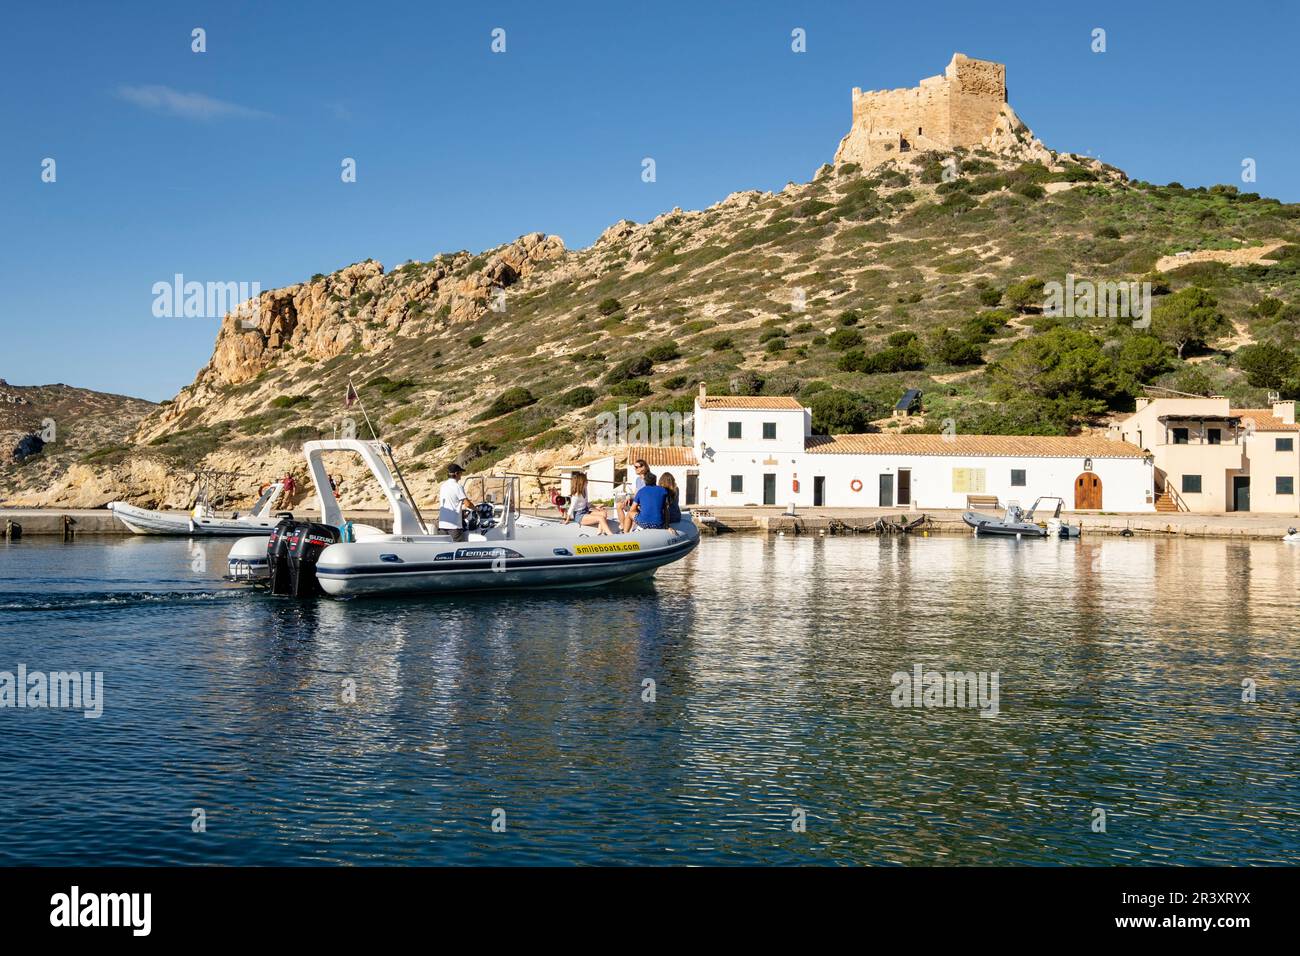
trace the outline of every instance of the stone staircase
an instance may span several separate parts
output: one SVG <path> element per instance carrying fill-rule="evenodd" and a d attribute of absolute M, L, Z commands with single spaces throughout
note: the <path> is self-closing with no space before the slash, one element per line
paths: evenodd
<path fill-rule="evenodd" d="M 1179 504 L 1172 495 L 1167 492 L 1161 492 L 1156 494 L 1155 503 L 1155 510 L 1160 513 L 1177 513 L 1181 511 Z"/>

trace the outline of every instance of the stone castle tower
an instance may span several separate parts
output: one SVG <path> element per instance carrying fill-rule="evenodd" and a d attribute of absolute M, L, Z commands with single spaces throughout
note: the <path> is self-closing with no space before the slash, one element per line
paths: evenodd
<path fill-rule="evenodd" d="M 855 162 L 869 167 L 910 152 L 948 151 L 955 147 L 985 147 L 997 152 L 1007 152 L 1016 146 L 1042 148 L 1006 102 L 1006 65 L 954 53 L 943 74 L 924 79 L 915 88 L 864 92 L 858 88 L 852 90 L 852 126 L 835 153 L 835 163 Z"/>

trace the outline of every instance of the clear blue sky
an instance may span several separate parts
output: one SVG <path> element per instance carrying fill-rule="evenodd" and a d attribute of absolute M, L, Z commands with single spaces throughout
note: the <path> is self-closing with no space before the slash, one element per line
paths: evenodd
<path fill-rule="evenodd" d="M 56 2 L 7 5 L 0 41 L 0 281 L 0 376 L 17 385 L 59 382 L 162 400 L 188 382 L 210 355 L 217 320 L 153 317 L 151 285 L 181 272 L 192 281 L 257 281 L 268 290 L 372 256 L 387 266 L 460 248 L 478 251 L 535 230 L 561 235 L 570 247 L 583 247 L 620 216 L 643 221 L 675 206 L 700 209 L 741 188 L 779 189 L 789 180 L 805 181 L 830 157 L 850 120 L 850 88 L 902 88 L 941 71 L 954 51 L 1007 63 L 1010 102 L 1049 147 L 1096 154 L 1138 178 L 1194 184 L 1238 183 L 1244 156 L 1258 161 L 1256 192 L 1300 201 L 1300 140 L 1294 74 L 1300 17 L 1292 3 L 878 3 L 856 2 L 450 3 Z M 356 158 L 358 182 L 340 182 L 342 158 Z M 206 28 L 208 52 L 191 53 L 192 28 Z M 506 29 L 506 54 L 489 51 L 493 27 Z M 807 53 L 790 52 L 793 28 L 807 30 Z M 657 183 L 641 182 L 641 159 L 656 159 Z M 45 156 L 57 161 L 57 183 L 39 179 Z M 1107 52 L 1090 50 L 1094 27 L 1107 30 Z"/>

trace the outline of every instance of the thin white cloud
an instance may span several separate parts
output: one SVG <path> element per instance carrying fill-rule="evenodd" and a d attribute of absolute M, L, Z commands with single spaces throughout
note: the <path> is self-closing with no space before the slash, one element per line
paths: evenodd
<path fill-rule="evenodd" d="M 136 86 L 124 85 L 117 89 L 116 94 L 119 98 L 147 110 L 195 120 L 208 120 L 226 118 L 263 118 L 271 115 L 264 112 L 217 99 L 203 94 L 182 92 L 163 85 L 148 85 Z"/>

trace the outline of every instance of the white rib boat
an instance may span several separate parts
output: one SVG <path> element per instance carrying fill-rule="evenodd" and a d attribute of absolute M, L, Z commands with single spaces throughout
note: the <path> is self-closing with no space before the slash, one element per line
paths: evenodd
<path fill-rule="evenodd" d="M 640 529 L 628 534 L 599 536 L 594 528 L 528 518 L 518 513 L 518 477 L 503 476 L 469 479 L 467 490 L 477 509 L 466 512 L 467 541 L 455 542 L 424 522 L 398 470 L 396 479 L 383 459 L 393 461 L 391 447 L 379 441 L 347 439 L 307 442 L 304 449 L 320 506 L 320 522 L 285 521 L 269 539 L 244 538 L 231 549 L 228 562 L 231 579 L 239 580 L 269 579 L 273 592 L 298 596 L 326 595 L 345 597 L 493 589 L 583 587 L 649 577 L 660 567 L 683 558 L 699 544 L 699 533 L 689 516 L 665 529 Z M 322 455 L 342 451 L 359 454 L 375 477 L 389 503 L 393 521 L 393 533 L 347 523 L 330 488 Z"/>
<path fill-rule="evenodd" d="M 124 502 L 110 502 L 107 508 L 134 533 L 145 535 L 228 536 L 269 535 L 287 512 L 275 512 L 275 505 L 282 497 L 284 489 L 282 481 L 275 481 L 264 491 L 251 510 L 245 514 L 220 514 L 210 506 L 207 490 L 200 490 L 195 508 L 189 513 L 151 510 L 140 508 Z"/>

